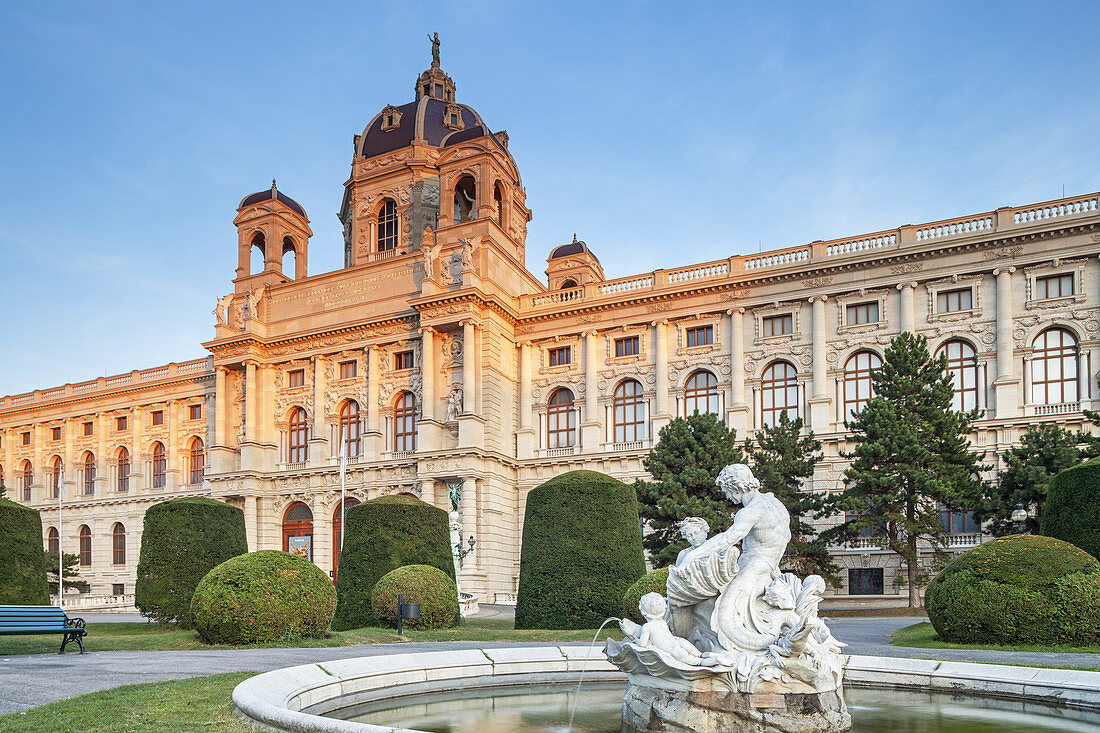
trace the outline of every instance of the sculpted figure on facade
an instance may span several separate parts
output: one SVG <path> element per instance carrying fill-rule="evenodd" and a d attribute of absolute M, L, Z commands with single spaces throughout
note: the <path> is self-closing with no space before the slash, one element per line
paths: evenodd
<path fill-rule="evenodd" d="M 421 249 L 423 253 L 423 266 L 426 279 L 434 279 L 435 265 L 438 258 L 439 247 L 435 241 L 434 232 L 430 226 L 425 226 L 422 235 L 422 240 Z"/>
<path fill-rule="evenodd" d="M 216 325 L 221 326 L 232 326 L 229 322 L 231 316 L 230 309 L 233 298 L 233 293 L 217 299 L 217 303 L 213 313 L 216 319 Z"/>
<path fill-rule="evenodd" d="M 447 422 L 457 420 L 463 409 L 463 394 L 461 388 L 456 385 L 454 385 L 447 397 Z"/>
<path fill-rule="evenodd" d="M 460 260 L 462 272 L 470 272 L 474 271 L 473 252 L 473 244 L 467 239 L 460 239 L 461 249 Z"/>

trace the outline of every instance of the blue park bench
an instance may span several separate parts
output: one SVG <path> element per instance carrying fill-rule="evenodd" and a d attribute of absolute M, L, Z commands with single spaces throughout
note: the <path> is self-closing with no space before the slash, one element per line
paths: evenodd
<path fill-rule="evenodd" d="M 54 606 L 34 606 L 0 605 L 0 636 L 9 635 L 34 635 L 58 633 L 64 635 L 59 653 L 64 653 L 66 645 L 71 641 L 75 641 L 79 646 L 81 655 L 85 653 L 82 640 L 87 633 L 84 620 L 79 618 L 68 618 L 61 608 Z"/>

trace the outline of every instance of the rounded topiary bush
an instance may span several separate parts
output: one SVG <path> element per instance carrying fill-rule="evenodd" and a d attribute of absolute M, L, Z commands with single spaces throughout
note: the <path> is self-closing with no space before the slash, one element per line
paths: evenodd
<path fill-rule="evenodd" d="M 0 605 L 47 605 L 49 601 L 41 521 L 38 511 L 0 497 Z"/>
<path fill-rule="evenodd" d="M 515 622 L 516 629 L 569 629 L 598 627 L 606 618 L 621 615 L 623 596 L 628 587 L 646 573 L 635 488 L 608 476 L 594 471 L 574 471 L 556 477 L 533 489 L 527 496 L 522 540 L 520 573 Z"/>
<path fill-rule="evenodd" d="M 1061 645 L 1065 644 L 1086 645 L 1100 642 L 1100 561 L 1075 546 L 1054 538 L 1029 535 L 1016 535 L 993 539 L 955 558 L 932 580 L 925 593 L 925 605 L 930 620 L 942 640 L 959 643 L 987 643 Z"/>
<path fill-rule="evenodd" d="M 646 622 L 639 610 L 639 603 L 642 596 L 650 592 L 654 592 L 667 597 L 667 584 L 669 569 L 665 567 L 654 570 L 645 575 L 630 586 L 625 593 L 622 600 L 622 617 L 630 619 L 640 624 Z"/>
<path fill-rule="evenodd" d="M 306 559 L 282 551 L 266 550 L 237 556 L 218 565 L 203 578 L 193 593 L 191 613 L 195 628 L 203 639 L 210 643 L 229 644 L 267 643 L 288 636 L 321 637 L 328 631 L 336 605 L 336 591 L 327 575 Z"/>
<path fill-rule="evenodd" d="M 135 588 L 135 604 L 142 614 L 163 624 L 175 622 L 186 628 L 191 626 L 191 608 L 192 594 L 202 578 L 214 567 L 229 559 L 247 552 L 244 515 L 241 509 L 213 499 L 195 497 L 170 500 L 151 506 L 145 513 Z"/>
<path fill-rule="evenodd" d="M 438 568 L 454 581 L 454 564 L 450 546 L 447 512 L 410 496 L 384 496 L 352 507 L 347 511 L 343 549 L 336 584 L 338 603 L 332 628 L 339 630 L 354 629 L 378 624 L 371 611 L 371 594 L 375 585 L 382 576 L 402 566 L 420 564 Z"/>
<path fill-rule="evenodd" d="M 1071 543 L 1100 559 L 1100 457 L 1061 471 L 1050 481 L 1043 509 L 1040 533 Z"/>
<path fill-rule="evenodd" d="M 457 625 L 459 611 L 457 585 L 447 574 L 435 567 L 420 564 L 401 567 L 387 573 L 374 586 L 371 596 L 371 610 L 375 619 L 386 626 L 397 627 L 398 595 L 401 594 L 403 603 L 420 603 L 420 617 L 416 619 L 407 619 L 402 622 L 403 628 L 418 629 L 430 629 L 451 628 Z"/>

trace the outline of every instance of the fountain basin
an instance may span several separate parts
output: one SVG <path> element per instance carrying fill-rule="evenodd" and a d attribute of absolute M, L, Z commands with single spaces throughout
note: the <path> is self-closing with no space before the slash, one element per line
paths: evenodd
<path fill-rule="evenodd" d="M 258 675 L 237 685 L 233 694 L 234 712 L 245 721 L 278 731 L 315 731 L 339 733 L 423 733 L 418 731 L 322 717 L 338 710 L 381 700 L 396 700 L 421 693 L 555 682 L 576 682 L 584 669 L 584 680 L 626 682 L 627 676 L 608 662 L 601 649 L 584 646 L 525 646 L 362 657 L 287 668 Z M 884 657 L 850 656 L 845 658 L 845 684 L 849 687 L 891 688 L 996 697 L 1100 711 L 1100 672 L 1093 672 Z"/>

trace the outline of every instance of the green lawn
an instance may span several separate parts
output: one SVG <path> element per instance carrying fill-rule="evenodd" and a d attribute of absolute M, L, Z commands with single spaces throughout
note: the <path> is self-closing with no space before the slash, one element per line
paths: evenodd
<path fill-rule="evenodd" d="M 453 629 L 426 631 L 406 631 L 405 636 L 398 636 L 394 629 L 368 628 L 333 633 L 326 639 L 292 637 L 261 647 L 330 647 L 410 641 L 519 641 L 544 642 L 591 641 L 596 630 L 515 630 L 510 619 L 469 619 L 466 626 Z M 163 629 L 151 623 L 90 623 L 84 647 L 89 651 L 174 650 L 249 648 L 205 644 L 196 632 L 170 628 Z M 0 636 L 0 657 L 22 654 L 56 653 L 60 645 L 59 635 L 40 636 Z M 610 624 L 601 634 L 601 639 L 619 629 Z M 75 647 L 71 643 L 66 652 Z"/>
<path fill-rule="evenodd" d="M 940 640 L 931 623 L 924 622 L 898 629 L 891 637 L 891 644 L 895 646 L 919 648 L 968 649 L 1055 653 L 1083 653 L 1100 654 L 1100 647 L 1096 646 L 1081 647 L 1063 646 L 1047 646 L 1030 644 L 1008 645 L 984 645 L 951 643 Z"/>
<path fill-rule="evenodd" d="M 168 733 L 202 731 L 217 731 L 223 733 L 255 733 L 256 729 L 237 720 L 232 714 L 230 701 L 233 687 L 255 673 L 230 673 L 184 680 L 125 686 L 55 702 L 20 712 L 0 715 L 0 733 Z"/>

